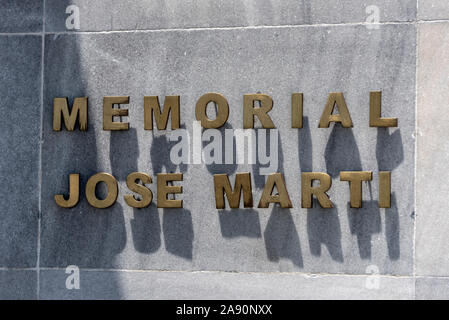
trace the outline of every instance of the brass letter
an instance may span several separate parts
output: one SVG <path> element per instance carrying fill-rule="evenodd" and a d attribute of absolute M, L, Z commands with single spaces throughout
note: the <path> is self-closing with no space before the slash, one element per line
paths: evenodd
<path fill-rule="evenodd" d="M 292 204 L 290 199 L 288 193 L 282 173 L 274 173 L 269 175 L 268 176 L 267 181 L 264 188 L 258 207 L 261 208 L 268 208 L 269 203 L 280 203 L 282 208 L 292 208 Z M 279 194 L 273 196 L 272 193 L 275 186 Z"/>
<path fill-rule="evenodd" d="M 250 173 L 237 173 L 235 178 L 234 191 L 232 190 L 229 179 L 227 174 L 214 174 L 214 183 L 216 206 L 217 209 L 224 209 L 225 207 L 224 194 L 226 193 L 230 208 L 239 208 L 241 193 L 243 188 L 243 200 L 245 208 L 249 208 L 253 207 L 253 200 L 252 193 L 251 178 Z"/>
<path fill-rule="evenodd" d="M 90 205 L 96 208 L 107 208 L 113 205 L 116 201 L 118 194 L 118 187 L 116 179 L 110 174 L 106 173 L 98 173 L 89 178 L 86 185 L 86 198 Z M 103 200 L 98 199 L 96 196 L 96 185 L 101 182 L 106 182 L 108 192 L 106 198 Z"/>
<path fill-rule="evenodd" d="M 294 93 L 291 98 L 292 118 L 292 128 L 302 128 L 303 126 L 303 94 L 301 93 Z"/>
<path fill-rule="evenodd" d="M 72 110 L 73 111 L 69 112 L 68 102 L 68 98 L 54 98 L 53 107 L 53 131 L 61 131 L 61 116 L 63 117 L 65 126 L 68 131 L 73 131 L 75 127 L 77 117 L 79 121 L 79 127 L 80 131 L 86 131 L 88 126 L 88 97 L 81 97 L 79 98 L 75 98 L 73 104 Z"/>
<path fill-rule="evenodd" d="M 380 172 L 379 173 L 379 208 L 390 208 L 391 206 L 391 172 L 389 171 L 382 171 Z"/>
<path fill-rule="evenodd" d="M 153 130 L 153 112 L 158 130 L 166 130 L 168 119 L 170 112 L 172 112 L 171 123 L 171 130 L 180 129 L 180 96 L 166 96 L 164 103 L 163 112 L 161 112 L 158 96 L 144 96 L 144 130 Z"/>
<path fill-rule="evenodd" d="M 66 201 L 64 197 L 65 196 L 59 194 L 54 196 L 55 202 L 56 202 L 58 206 L 65 208 L 71 208 L 75 206 L 78 202 L 79 200 L 79 174 L 70 174 L 69 177 L 69 197 Z"/>
<path fill-rule="evenodd" d="M 303 172 L 301 176 L 301 192 L 302 198 L 301 200 L 302 208 L 312 208 L 312 196 L 315 195 L 316 196 L 321 207 L 326 208 L 332 208 L 333 206 L 331 201 L 326 193 L 330 188 L 332 184 L 331 178 L 328 174 L 320 172 Z M 313 187 L 313 180 L 320 180 L 320 185 L 316 187 Z"/>
<path fill-rule="evenodd" d="M 340 181 L 349 181 L 350 191 L 350 208 L 362 208 L 362 181 L 372 181 L 372 171 L 348 171 L 346 172 L 340 172 Z"/>
<path fill-rule="evenodd" d="M 382 118 L 381 115 L 381 91 L 373 91 L 375 92 L 370 92 L 370 118 L 369 123 L 370 127 L 396 127 L 398 126 L 398 122 L 397 118 Z"/>
<path fill-rule="evenodd" d="M 157 208 L 183 208 L 183 200 L 168 200 L 167 197 L 168 194 L 178 194 L 182 193 L 182 186 L 168 186 L 167 183 L 169 181 L 183 181 L 183 173 L 158 173 L 157 176 Z"/>
<path fill-rule="evenodd" d="M 339 92 L 330 93 L 324 109 L 319 124 L 319 128 L 328 128 L 331 121 L 332 122 L 340 122 L 343 128 L 348 128 L 353 127 L 352 119 L 351 118 L 344 98 L 343 93 Z M 339 114 L 333 115 L 332 113 L 336 104 Z"/>
<path fill-rule="evenodd" d="M 129 130 L 129 123 L 121 122 L 113 122 L 113 116 L 128 116 L 128 109 L 120 109 L 112 108 L 114 104 L 129 104 L 129 96 L 107 96 L 109 97 L 104 97 L 103 102 L 103 130 Z"/>
<path fill-rule="evenodd" d="M 274 124 L 271 119 L 267 114 L 271 110 L 273 106 L 273 102 L 272 98 L 268 95 L 264 94 L 245 94 L 243 102 L 243 128 L 246 129 L 254 128 L 254 114 L 258 117 L 263 127 L 264 128 L 271 129 L 275 128 Z M 261 107 L 257 108 L 254 108 L 254 102 L 259 100 Z"/>
<path fill-rule="evenodd" d="M 222 95 L 218 93 L 207 93 L 200 97 L 197 102 L 195 111 L 196 119 L 201 122 L 202 127 L 207 129 L 211 129 L 218 128 L 224 125 L 228 119 L 229 113 L 229 107 L 226 98 Z M 215 120 L 210 120 L 207 116 L 207 111 L 206 113 L 207 106 L 210 102 L 214 102 L 217 106 L 217 116 Z"/>
<path fill-rule="evenodd" d="M 137 200 L 133 195 L 129 194 L 125 195 L 124 198 L 125 202 L 130 206 L 134 208 L 142 208 L 146 207 L 151 204 L 153 196 L 152 191 L 143 185 L 152 183 L 152 180 L 150 176 L 144 173 L 136 172 L 132 172 L 134 173 L 129 174 L 126 180 L 127 187 L 132 191 L 137 193 L 142 196 L 142 200 Z M 138 184 L 136 180 L 141 180 L 142 185 Z"/>

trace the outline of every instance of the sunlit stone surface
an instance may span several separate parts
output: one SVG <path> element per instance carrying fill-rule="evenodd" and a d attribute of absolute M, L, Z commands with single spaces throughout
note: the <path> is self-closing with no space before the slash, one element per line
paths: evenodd
<path fill-rule="evenodd" d="M 188 1 L 44 1 L 4 1 L 0 6 L 0 13 L 7 18 L 0 21 L 0 81 L 2 121 L 1 156 L 3 206 L 0 228 L 0 298 L 85 299 L 243 298 L 270 299 L 360 298 L 379 299 L 448 298 L 443 277 L 448 276 L 445 193 L 447 182 L 446 124 L 448 33 L 448 20 L 449 5 L 442 1 L 418 1 L 404 1 L 372 0 L 369 5 L 362 1 Z M 265 180 L 258 164 L 174 164 L 170 159 L 170 149 L 177 143 L 169 140 L 170 130 L 144 130 L 143 114 L 144 96 L 158 95 L 161 103 L 166 95 L 180 95 L 181 127 L 192 135 L 196 101 L 206 92 L 218 92 L 228 100 L 230 113 L 226 124 L 220 131 L 243 128 L 243 94 L 269 94 L 275 102 L 269 114 L 279 133 L 277 171 L 283 173 L 293 208 L 287 209 L 272 205 L 265 209 L 257 208 Z M 254 208 L 216 210 L 213 174 L 227 173 L 233 185 L 236 173 L 251 172 Z M 54 97 L 74 97 L 89 97 L 88 131 L 52 131 Z M 301 172 L 328 172 L 333 182 L 328 193 L 335 208 L 322 210 L 315 200 L 313 209 L 301 209 Z M 98 172 L 108 172 L 118 180 L 118 201 L 108 209 L 94 209 L 85 198 L 86 179 Z M 127 175 L 138 170 L 152 176 L 153 203 L 145 209 L 133 209 L 124 202 Z M 156 208 L 158 172 L 183 172 L 183 193 L 175 197 L 183 200 L 183 209 Z M 129 110 L 129 131 L 103 131 L 103 100 L 104 96 L 130 96 L 130 103 L 121 107 Z M 317 128 L 329 93 L 342 91 L 354 126 L 349 129 L 333 123 L 329 128 Z M 373 171 L 373 181 L 363 183 L 362 209 L 349 208 L 349 182 L 339 180 L 340 171 Z M 369 127 L 369 91 L 382 91 L 382 117 L 398 117 L 398 128 Z M 68 210 L 55 205 L 54 194 L 68 194 L 68 174 L 80 173 L 80 202 Z M 381 209 L 378 205 L 378 171 L 391 171 L 391 208 Z M 304 93 L 303 129 L 291 128 L 291 93 Z M 66 278 L 79 268 L 80 288 L 70 288 Z M 79 12 L 79 29 L 74 20 Z"/>

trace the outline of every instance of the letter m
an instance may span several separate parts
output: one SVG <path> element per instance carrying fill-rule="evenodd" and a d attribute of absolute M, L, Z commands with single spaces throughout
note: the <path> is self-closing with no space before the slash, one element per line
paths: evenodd
<path fill-rule="evenodd" d="M 165 130 L 167 126 L 169 113 L 172 112 L 171 121 L 171 130 L 180 129 L 180 96 L 166 96 L 164 103 L 163 112 L 161 112 L 158 96 L 144 96 L 144 130 L 153 130 L 153 114 L 155 119 L 158 130 Z"/>
<path fill-rule="evenodd" d="M 230 208 L 239 208 L 241 194 L 243 190 L 244 207 L 249 208 L 253 207 L 253 203 L 251 182 L 251 178 L 250 173 L 239 173 L 241 174 L 236 174 L 234 190 L 232 190 L 229 179 L 227 174 L 218 174 L 214 175 L 214 182 L 216 205 L 216 209 L 225 209 L 224 196 L 226 194 L 229 204 Z"/>
<path fill-rule="evenodd" d="M 68 98 L 54 98 L 53 107 L 53 131 L 61 131 L 61 116 L 64 120 L 65 127 L 69 132 L 74 130 L 77 118 L 78 118 L 80 131 L 86 131 L 88 126 L 87 114 L 88 112 L 87 106 L 88 106 L 88 97 L 80 97 L 74 99 L 73 106 L 70 113 L 68 103 Z"/>

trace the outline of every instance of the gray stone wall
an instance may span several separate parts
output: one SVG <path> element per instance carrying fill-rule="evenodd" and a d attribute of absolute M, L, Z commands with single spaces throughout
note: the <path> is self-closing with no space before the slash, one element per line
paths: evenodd
<path fill-rule="evenodd" d="M 0 298 L 5 299 L 211 299 L 334 299 L 408 299 L 449 298 L 449 257 L 446 207 L 448 143 L 446 138 L 449 73 L 448 60 L 449 8 L 447 1 L 416 0 L 286 1 L 275 0 L 189 1 L 35 0 L 19 1 L 5 0 L 0 3 L 0 42 L 1 144 L 2 209 L 0 213 Z M 229 173 L 232 182 L 237 172 L 251 172 L 256 206 L 262 193 L 265 178 L 259 174 L 260 165 L 172 165 L 167 131 L 148 131 L 143 129 L 143 96 L 181 95 L 181 126 L 191 132 L 196 101 L 202 94 L 216 91 L 226 96 L 231 110 L 226 129 L 243 128 L 242 94 L 262 92 L 272 96 L 275 104 L 270 114 L 279 132 L 279 172 L 283 172 L 294 208 L 216 210 L 212 183 L 214 173 Z M 146 209 L 134 209 L 125 204 L 126 176 L 137 170 L 153 176 L 152 191 L 156 200 L 156 174 L 162 172 L 183 172 L 183 209 L 158 209 L 154 202 Z M 89 97 L 89 129 L 85 132 L 52 131 L 53 97 Z M 321 171 L 331 174 L 333 209 L 301 209 L 300 171 Z M 100 171 L 112 173 L 119 183 L 119 200 L 109 209 L 94 209 L 87 203 L 83 190 L 88 177 Z M 129 95 L 129 131 L 115 132 L 102 130 L 102 98 L 111 95 Z M 333 124 L 327 130 L 317 126 L 329 92 L 343 92 L 355 126 L 349 129 Z M 339 180 L 339 171 L 373 170 L 373 182 L 363 184 L 363 209 L 350 209 L 348 183 Z M 369 91 L 382 90 L 383 117 L 398 117 L 398 128 L 369 128 Z M 81 173 L 81 201 L 73 209 L 58 208 L 52 196 L 68 192 L 68 173 Z M 378 205 L 378 171 L 392 171 L 391 209 L 379 209 Z M 290 100 L 293 92 L 304 93 L 304 128 L 291 129 Z M 67 289 L 67 266 L 79 267 L 80 289 Z M 79 9 L 79 28 L 67 29 L 67 6 L 74 5 Z"/>

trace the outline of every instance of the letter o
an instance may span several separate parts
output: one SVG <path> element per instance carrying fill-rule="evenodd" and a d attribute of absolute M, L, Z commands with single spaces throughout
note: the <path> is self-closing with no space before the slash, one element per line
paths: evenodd
<path fill-rule="evenodd" d="M 201 122 L 202 127 L 208 129 L 215 129 L 220 127 L 224 125 L 228 119 L 229 113 L 229 108 L 228 103 L 225 97 L 218 93 L 207 93 L 200 97 L 197 102 L 195 111 L 196 119 Z M 211 102 L 215 102 L 217 105 L 217 115 L 216 119 L 212 120 L 208 118 L 206 113 L 207 105 Z"/>
<path fill-rule="evenodd" d="M 111 174 L 105 173 L 98 173 L 89 178 L 86 185 L 86 198 L 90 205 L 96 208 L 107 208 L 111 206 L 116 202 L 118 194 L 118 185 L 116 180 Z M 101 200 L 96 197 L 96 185 L 101 182 L 105 182 L 107 186 L 108 193 L 105 199 Z"/>

